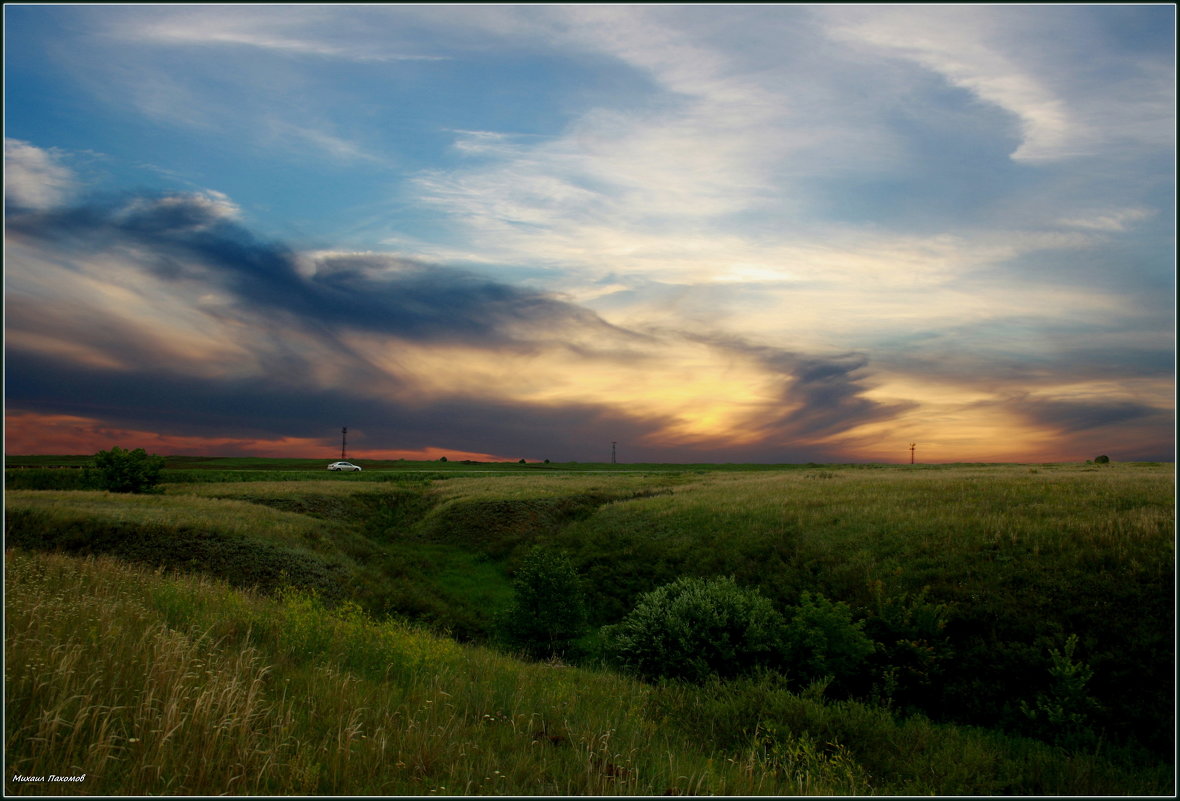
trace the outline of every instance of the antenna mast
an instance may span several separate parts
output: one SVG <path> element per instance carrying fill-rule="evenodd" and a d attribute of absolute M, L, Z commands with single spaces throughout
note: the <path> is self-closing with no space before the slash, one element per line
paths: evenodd
<path fill-rule="evenodd" d="M 612 441 L 611 464 L 617 464 L 616 453 L 616 448 L 617 442 Z"/>
<path fill-rule="evenodd" d="M 347 427 L 342 427 L 342 442 L 341 461 L 346 460 L 346 445 Z"/>

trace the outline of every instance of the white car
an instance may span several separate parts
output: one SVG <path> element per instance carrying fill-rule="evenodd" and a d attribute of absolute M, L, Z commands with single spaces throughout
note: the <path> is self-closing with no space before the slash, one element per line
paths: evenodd
<path fill-rule="evenodd" d="M 339 461 L 331 464 L 326 468 L 330 471 L 362 471 L 361 467 L 346 461 Z"/>

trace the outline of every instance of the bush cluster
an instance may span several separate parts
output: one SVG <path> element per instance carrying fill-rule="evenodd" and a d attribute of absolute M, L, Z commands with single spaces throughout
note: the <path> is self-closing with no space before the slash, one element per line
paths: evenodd
<path fill-rule="evenodd" d="M 785 616 L 758 589 L 740 587 L 731 576 L 708 579 L 686 577 L 642 595 L 634 609 L 620 623 L 603 628 L 607 657 L 624 669 L 649 680 L 668 678 L 699 683 L 715 677 L 728 678 L 769 670 L 781 670 L 801 686 L 819 680 L 843 679 L 854 674 L 874 649 L 873 642 L 862 632 L 863 622 L 853 621 L 852 610 L 844 603 L 831 601 L 820 594 L 804 593 L 798 606 Z"/>
<path fill-rule="evenodd" d="M 699 683 L 713 676 L 729 677 L 750 673 L 763 666 L 774 666 L 781 660 L 784 631 L 784 617 L 755 589 L 740 588 L 732 578 L 704 579 L 685 577 L 640 596 L 634 609 L 619 623 L 604 628 L 605 646 L 610 659 L 623 668 L 646 679 L 673 678 Z"/>
<path fill-rule="evenodd" d="M 109 492 L 140 493 L 152 491 L 159 484 L 164 466 L 164 460 L 161 456 L 149 455 L 142 447 L 129 451 L 116 446 L 108 450 L 98 452 L 95 456 L 95 465 L 99 475 L 101 487 Z"/>

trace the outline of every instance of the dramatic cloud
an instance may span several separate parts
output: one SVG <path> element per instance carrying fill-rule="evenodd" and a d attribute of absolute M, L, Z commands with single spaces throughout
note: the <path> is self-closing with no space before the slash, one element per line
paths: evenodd
<path fill-rule="evenodd" d="M 1156 458 L 1173 443 L 1175 324 L 1175 10 L 1167 6 L 713 6 L 703 5 L 357 6 L 81 6 L 6 7 L 6 338 L 10 448 L 36 419 L 92 443 L 119 431 L 155 436 L 162 446 L 287 453 L 348 426 L 372 453 L 462 453 L 520 458 L 603 458 L 607 441 L 626 441 L 629 458 L 750 460 L 901 460 L 915 441 L 926 461 L 1080 459 L 1099 451 Z"/>
<path fill-rule="evenodd" d="M 19 215 L 8 220 L 15 278 L 10 283 L 8 402 L 13 410 L 102 419 L 122 429 L 159 427 L 180 436 L 310 438 L 344 420 L 363 435 L 357 447 L 420 450 L 435 447 L 475 452 L 575 457 L 612 438 L 628 440 L 634 455 L 738 453 L 741 446 L 763 455 L 809 445 L 822 451 L 824 437 L 888 415 L 889 409 L 863 397 L 864 388 L 853 374 L 865 366 L 865 358 L 825 360 L 761 346 L 665 330 L 631 331 L 607 323 L 592 311 L 544 293 L 507 285 L 470 272 L 369 253 L 296 253 L 281 245 L 260 241 L 235 221 L 236 207 L 221 195 L 200 192 Z M 49 285 L 61 281 L 83 289 L 63 309 L 61 291 L 50 305 L 42 300 Z"/>

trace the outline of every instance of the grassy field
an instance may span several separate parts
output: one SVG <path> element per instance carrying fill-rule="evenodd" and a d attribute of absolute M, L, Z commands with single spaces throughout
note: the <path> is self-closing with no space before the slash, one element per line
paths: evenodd
<path fill-rule="evenodd" d="M 8 775 L 88 773 L 85 785 L 7 784 L 9 793 L 468 794 L 1170 794 L 1174 775 L 1174 473 L 1171 465 L 740 466 L 553 466 L 479 474 L 458 463 L 340 475 L 262 460 L 212 460 L 168 466 L 162 494 L 135 496 L 49 487 L 82 470 L 15 467 L 10 456 L 6 479 L 7 596 Z M 622 618 L 641 594 L 683 576 L 731 576 L 789 610 L 806 591 L 848 603 L 877 648 L 858 675 L 824 686 L 803 686 L 789 676 L 767 675 L 709 686 L 651 685 L 617 674 L 603 661 L 595 631 Z M 497 614 L 512 604 L 514 569 L 535 545 L 566 555 L 581 575 L 592 625 L 566 665 L 523 662 L 497 646 Z M 1073 635 L 1073 661 L 1092 673 L 1082 691 L 1064 696 L 1054 666 Z M 1047 699 L 1064 700 L 1077 721 L 1067 729 L 1026 712 Z M 208 755 L 198 768 L 187 753 Z"/>

